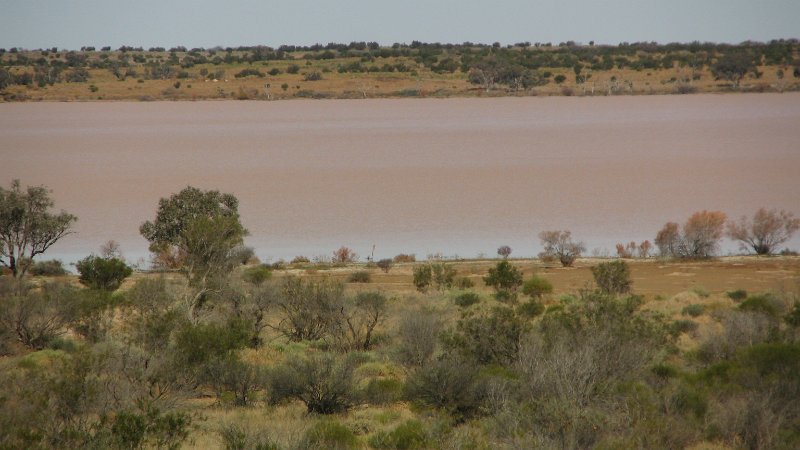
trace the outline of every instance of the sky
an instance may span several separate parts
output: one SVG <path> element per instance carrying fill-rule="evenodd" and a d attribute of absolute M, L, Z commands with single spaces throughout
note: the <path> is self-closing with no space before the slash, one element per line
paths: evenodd
<path fill-rule="evenodd" d="M 700 41 L 738 43 L 746 40 L 763 41 L 781 38 L 800 38 L 800 0 L 496 0 L 492 1 L 446 0 L 297 0 L 276 2 L 271 0 L 128 0 L 123 2 L 111 0 L 0 0 L 0 47 L 78 49 L 83 46 L 123 46 L 202 47 L 252 45 L 310 44 L 331 42 L 376 41 L 384 45 L 414 41 L 452 43 L 470 42 L 512 44 L 518 42 L 567 42 L 610 44 L 625 42 L 654 41 L 661 43 Z"/>

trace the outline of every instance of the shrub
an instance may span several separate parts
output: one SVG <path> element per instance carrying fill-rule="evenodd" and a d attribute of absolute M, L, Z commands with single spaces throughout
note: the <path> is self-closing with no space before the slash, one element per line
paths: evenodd
<path fill-rule="evenodd" d="M 336 357 L 326 353 L 302 358 L 295 357 L 288 360 L 285 364 L 275 367 L 269 375 L 269 384 L 270 402 L 274 404 L 290 398 L 299 400 L 306 405 L 308 412 L 322 414 L 333 414 L 348 410 L 353 404 L 355 400 L 353 381 L 354 363 L 350 360 Z"/>
<path fill-rule="evenodd" d="M 397 359 L 403 364 L 409 366 L 421 366 L 427 363 L 432 357 L 435 351 L 438 338 L 442 325 L 438 317 L 430 312 L 422 311 L 409 311 L 401 317 L 397 334 L 398 347 L 396 351 Z"/>
<path fill-rule="evenodd" d="M 405 394 L 408 399 L 424 405 L 443 409 L 458 419 L 463 419 L 477 414 L 483 404 L 485 396 L 485 389 L 479 381 L 479 372 L 476 365 L 456 359 L 448 358 L 430 362 L 412 374 L 407 381 L 405 388 Z"/>
<path fill-rule="evenodd" d="M 391 268 L 393 264 L 393 263 L 392 259 L 387 258 L 385 259 L 381 259 L 376 263 L 377 267 L 381 269 L 384 273 L 388 273 Z"/>
<path fill-rule="evenodd" d="M 312 72 L 310 72 L 305 74 L 304 79 L 304 81 L 315 81 L 322 80 L 323 78 L 321 73 L 316 71 Z"/>
<path fill-rule="evenodd" d="M 541 299 L 544 295 L 552 293 L 553 289 L 553 285 L 547 280 L 534 274 L 529 279 L 525 281 L 522 288 L 522 293 L 534 299 Z"/>
<path fill-rule="evenodd" d="M 369 445 L 374 448 L 379 449 L 409 450 L 427 448 L 428 442 L 426 431 L 422 423 L 416 420 L 409 420 L 399 425 L 393 430 L 389 432 L 378 432 L 369 439 Z"/>
<path fill-rule="evenodd" d="M 274 302 L 282 317 L 277 329 L 292 341 L 313 340 L 323 338 L 329 331 L 332 323 L 341 319 L 340 314 L 344 307 L 344 286 L 340 283 L 328 280 L 315 281 L 302 279 L 297 277 L 286 277 Z"/>
<path fill-rule="evenodd" d="M 747 311 L 762 312 L 771 316 L 776 317 L 782 313 L 785 308 L 783 301 L 780 298 L 768 293 L 749 296 L 746 300 L 739 304 L 738 309 L 742 311 Z"/>
<path fill-rule="evenodd" d="M 63 263 L 59 260 L 55 260 L 43 261 L 34 261 L 30 266 L 27 272 L 33 276 L 62 276 L 67 274 L 66 268 L 64 270 Z"/>
<path fill-rule="evenodd" d="M 426 292 L 432 281 L 432 270 L 430 265 L 424 264 L 426 265 L 420 265 L 414 266 L 413 271 L 413 283 L 418 292 Z"/>
<path fill-rule="evenodd" d="M 702 298 L 708 298 L 711 294 L 705 289 L 701 286 L 694 286 L 690 291 Z"/>
<path fill-rule="evenodd" d="M 732 300 L 738 302 L 743 300 L 747 298 L 747 291 L 742 289 L 737 289 L 737 290 L 726 292 L 726 295 Z"/>
<path fill-rule="evenodd" d="M 79 282 L 92 289 L 111 291 L 118 289 L 123 281 L 133 273 L 132 269 L 126 265 L 124 261 L 116 258 L 105 258 L 94 256 L 89 256 L 76 263 L 76 267 L 80 275 Z"/>
<path fill-rule="evenodd" d="M 272 274 L 270 268 L 264 265 L 258 265 L 258 266 L 249 268 L 244 271 L 243 276 L 243 280 L 256 286 L 260 286 L 266 281 L 271 278 Z"/>
<path fill-rule="evenodd" d="M 486 285 L 494 288 L 497 293 L 501 295 L 497 298 L 504 297 L 514 299 L 516 291 L 522 283 L 522 273 L 512 265 L 506 259 L 497 263 L 495 267 L 489 269 L 488 273 L 483 279 Z"/>
<path fill-rule="evenodd" d="M 437 289 L 441 291 L 452 287 L 456 272 L 452 265 L 447 264 L 443 262 L 431 263 L 430 266 L 432 273 L 432 279 L 435 284 Z"/>
<path fill-rule="evenodd" d="M 676 336 L 683 333 L 687 333 L 695 331 L 699 326 L 696 322 L 689 320 L 677 320 L 671 323 L 670 329 L 671 333 Z"/>
<path fill-rule="evenodd" d="M 368 403 L 375 405 L 383 405 L 393 403 L 402 399 L 403 383 L 398 380 L 391 378 L 377 378 L 371 380 L 365 388 L 364 395 Z"/>
<path fill-rule="evenodd" d="M 455 282 L 455 287 L 459 289 L 468 289 L 473 288 L 475 284 L 474 283 L 470 278 L 464 277 L 459 277 Z"/>
<path fill-rule="evenodd" d="M 442 341 L 446 348 L 459 352 L 468 361 L 473 361 L 479 364 L 499 364 L 504 365 L 513 363 L 518 358 L 520 338 L 525 330 L 525 323 L 517 317 L 512 309 L 507 307 L 495 307 L 488 311 L 483 311 L 477 314 L 467 312 L 462 315 L 454 330 L 442 336 Z"/>
<path fill-rule="evenodd" d="M 30 349 L 39 350 L 43 348 L 66 332 L 66 327 L 75 320 L 79 310 L 80 298 L 76 289 L 68 283 L 45 283 L 41 289 L 29 290 L 24 286 L 20 288 L 23 292 L 1 299 L 0 304 L 0 330 L 13 332 L 17 340 Z"/>
<path fill-rule="evenodd" d="M 510 246 L 505 245 L 500 247 L 497 250 L 497 254 L 503 258 L 505 259 L 509 257 L 512 252 L 512 250 Z"/>
<path fill-rule="evenodd" d="M 392 259 L 396 263 L 411 263 L 416 262 L 416 258 L 414 254 L 398 254 Z"/>
<path fill-rule="evenodd" d="M 681 314 L 686 315 L 693 317 L 697 317 L 701 315 L 705 312 L 705 306 L 700 304 L 693 304 L 685 306 L 681 311 Z"/>
<path fill-rule="evenodd" d="M 559 230 L 555 231 L 543 231 L 538 235 L 544 248 L 544 252 L 540 253 L 540 257 L 547 258 L 557 258 L 564 267 L 570 267 L 579 256 L 586 250 L 585 245 L 581 242 L 573 242 L 570 231 L 564 231 Z"/>
<path fill-rule="evenodd" d="M 592 273 L 596 283 L 602 292 L 615 295 L 628 293 L 632 282 L 630 278 L 630 271 L 628 265 L 624 261 L 618 260 L 616 261 L 601 263 L 591 268 Z"/>
<path fill-rule="evenodd" d="M 359 442 L 353 431 L 338 422 L 329 420 L 324 420 L 317 423 L 308 430 L 305 434 L 303 442 L 303 448 L 310 449 L 322 449 L 339 450 L 354 449 L 359 447 Z"/>
<path fill-rule="evenodd" d="M 541 303 L 535 300 L 531 300 L 519 305 L 517 308 L 517 313 L 522 316 L 532 318 L 542 314 L 545 310 L 545 306 Z"/>
<path fill-rule="evenodd" d="M 296 74 L 299 72 L 300 68 L 300 66 L 296 64 L 291 64 L 287 67 L 286 71 L 287 73 L 292 74 Z"/>
<path fill-rule="evenodd" d="M 296 256 L 291 260 L 290 264 L 306 264 L 310 263 L 310 259 L 304 256 Z"/>
<path fill-rule="evenodd" d="M 348 278 L 348 282 L 353 283 L 369 283 L 371 280 L 371 276 L 369 272 L 365 271 L 357 271 L 350 274 Z"/>
<path fill-rule="evenodd" d="M 235 78 L 242 78 L 251 76 L 255 76 L 259 78 L 261 78 L 265 77 L 265 74 L 259 71 L 258 69 L 247 68 L 242 70 L 234 75 Z"/>
<path fill-rule="evenodd" d="M 458 306 L 464 308 L 468 307 L 472 305 L 480 302 L 480 297 L 477 293 L 471 292 L 466 292 L 459 295 L 454 298 L 454 303 Z"/>

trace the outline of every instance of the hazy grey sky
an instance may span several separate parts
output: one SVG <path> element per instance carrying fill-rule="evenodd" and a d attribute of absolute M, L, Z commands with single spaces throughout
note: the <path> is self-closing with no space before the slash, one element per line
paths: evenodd
<path fill-rule="evenodd" d="M 800 0 L 503 0 L 487 1 L 423 0 L 292 0 L 288 1 L 256 0 L 129 0 L 124 2 L 104 0 L 0 0 L 0 47 L 42 48 L 55 46 L 74 50 L 85 45 L 118 47 L 122 45 L 209 47 L 213 46 L 303 44 L 360 41 L 377 41 L 382 44 L 413 41 L 457 43 L 467 41 L 489 43 L 497 41 L 506 44 L 524 41 L 557 43 L 568 40 L 614 44 L 625 41 L 687 42 L 692 41 L 736 42 L 800 37 Z"/>

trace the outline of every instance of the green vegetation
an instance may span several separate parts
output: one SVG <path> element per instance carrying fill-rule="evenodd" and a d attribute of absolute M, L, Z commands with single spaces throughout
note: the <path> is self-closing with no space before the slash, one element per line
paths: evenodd
<path fill-rule="evenodd" d="M 237 98 L 238 88 L 246 88 L 245 99 L 312 97 L 363 98 L 370 96 L 430 96 L 521 95 L 605 95 L 731 91 L 784 91 L 798 88 L 800 44 L 794 38 L 763 43 L 748 41 L 736 45 L 694 42 L 660 45 L 651 42 L 623 43 L 616 45 L 582 45 L 571 41 L 554 44 L 522 42 L 507 46 L 474 43 L 450 44 L 414 42 L 381 47 L 374 43 L 358 42 L 303 46 L 245 46 L 221 48 L 147 48 L 125 46 L 115 49 L 86 46 L 78 50 L 50 49 L 0 49 L 0 96 L 7 101 L 48 98 L 78 100 L 97 99 L 100 91 L 103 99 L 138 99 L 143 96 L 160 99 Z M 191 92 L 173 86 L 180 80 L 194 82 Z M 282 90 L 268 93 L 262 90 L 266 81 Z M 220 90 L 218 83 L 233 83 L 233 88 Z M 305 83 L 315 83 L 314 92 L 306 88 Z"/>

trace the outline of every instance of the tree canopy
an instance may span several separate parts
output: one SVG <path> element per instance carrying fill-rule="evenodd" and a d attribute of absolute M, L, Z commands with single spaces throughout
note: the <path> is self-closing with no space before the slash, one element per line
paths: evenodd
<path fill-rule="evenodd" d="M 0 263 L 9 268 L 14 277 L 23 277 L 36 255 L 43 253 L 58 240 L 69 233 L 72 226 L 78 218 L 62 210 L 58 215 L 49 211 L 55 205 L 50 196 L 50 192 L 45 186 L 29 186 L 23 191 L 19 180 L 13 180 L 9 190 L 0 187 Z"/>

